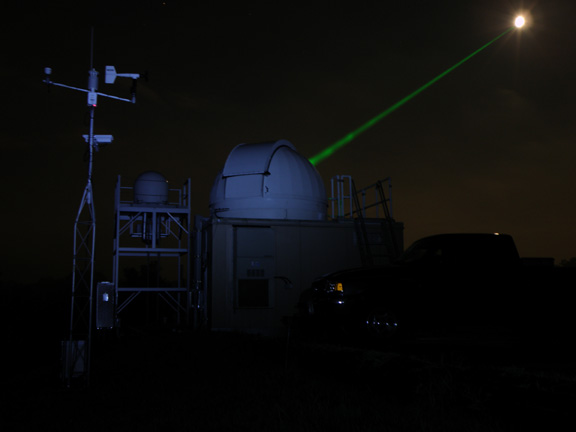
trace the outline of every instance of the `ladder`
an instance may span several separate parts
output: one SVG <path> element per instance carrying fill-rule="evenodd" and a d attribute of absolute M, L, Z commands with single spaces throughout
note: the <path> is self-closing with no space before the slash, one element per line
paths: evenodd
<path fill-rule="evenodd" d="M 331 199 L 332 220 L 350 219 L 354 220 L 360 254 L 363 265 L 368 266 L 375 265 L 387 258 L 395 258 L 401 253 L 396 235 L 395 224 L 391 210 L 391 178 L 384 178 L 368 186 L 358 190 L 351 176 L 347 175 L 336 175 L 331 180 L 332 195 Z M 369 230 L 368 226 L 373 227 L 376 223 L 378 230 Z M 386 185 L 388 189 L 388 198 L 384 190 Z"/>

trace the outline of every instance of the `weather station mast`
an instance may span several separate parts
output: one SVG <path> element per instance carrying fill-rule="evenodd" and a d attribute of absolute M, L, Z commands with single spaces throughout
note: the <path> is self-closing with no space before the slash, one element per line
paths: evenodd
<path fill-rule="evenodd" d="M 83 137 L 88 146 L 88 171 L 87 180 L 74 224 L 74 232 L 73 239 L 74 245 L 69 334 L 67 340 L 62 341 L 62 363 L 61 378 L 67 387 L 71 386 L 73 380 L 88 385 L 90 373 L 90 354 L 92 338 L 93 320 L 94 258 L 96 235 L 96 222 L 93 187 L 92 183 L 94 154 L 98 151 L 100 145 L 113 142 L 113 135 L 94 135 L 94 119 L 98 96 L 109 98 L 132 103 L 136 103 L 136 83 L 141 74 L 133 73 L 117 73 L 114 66 L 105 66 L 105 84 L 113 84 L 117 77 L 132 78 L 131 98 L 123 98 L 103 93 L 98 91 L 99 73 L 93 67 L 93 32 L 92 32 L 90 56 L 90 69 L 88 73 L 88 85 L 86 89 L 71 86 L 51 81 L 52 68 L 45 67 L 45 77 L 43 82 L 50 86 L 57 86 L 87 93 L 87 104 L 89 111 L 89 133 Z"/>

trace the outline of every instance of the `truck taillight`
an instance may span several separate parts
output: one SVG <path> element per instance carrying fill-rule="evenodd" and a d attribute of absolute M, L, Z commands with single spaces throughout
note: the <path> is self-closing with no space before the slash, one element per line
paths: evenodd
<path fill-rule="evenodd" d="M 343 292 L 343 284 L 339 282 L 335 282 L 337 283 L 329 283 L 328 286 L 328 291 L 331 292 Z"/>

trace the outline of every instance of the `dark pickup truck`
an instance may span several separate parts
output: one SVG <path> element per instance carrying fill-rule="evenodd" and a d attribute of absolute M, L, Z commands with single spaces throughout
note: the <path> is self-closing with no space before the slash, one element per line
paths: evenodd
<path fill-rule="evenodd" d="M 302 292 L 298 305 L 298 321 L 309 328 L 383 336 L 407 334 L 444 334 L 491 331 L 519 332 L 527 336 L 572 335 L 573 300 L 571 295 L 575 288 L 576 276 L 572 269 L 555 268 L 551 259 L 521 259 L 512 236 L 501 234 L 440 234 L 421 239 L 412 244 L 393 265 L 342 270 L 318 278 L 309 289 Z"/>

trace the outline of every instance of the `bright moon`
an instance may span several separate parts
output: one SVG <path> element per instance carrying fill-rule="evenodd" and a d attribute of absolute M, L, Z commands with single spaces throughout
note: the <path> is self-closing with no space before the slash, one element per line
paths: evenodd
<path fill-rule="evenodd" d="M 525 24 L 525 20 L 523 16 L 518 16 L 515 20 L 515 25 L 517 28 L 521 28 Z"/>

